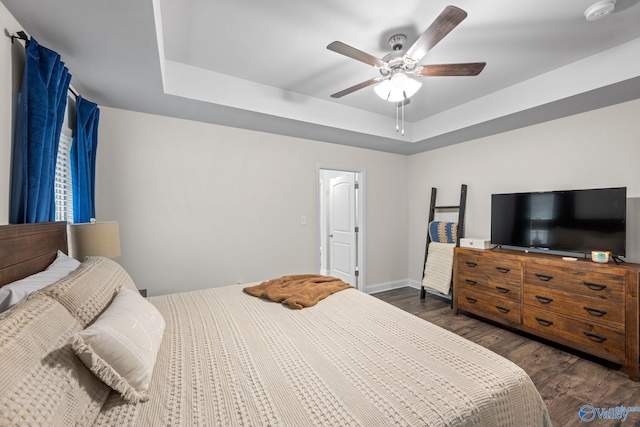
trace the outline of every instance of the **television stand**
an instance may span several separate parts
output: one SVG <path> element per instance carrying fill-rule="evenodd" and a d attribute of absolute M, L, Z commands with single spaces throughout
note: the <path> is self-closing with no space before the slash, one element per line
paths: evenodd
<path fill-rule="evenodd" d="M 500 249 L 490 251 L 466 248 L 454 248 L 453 309 L 455 314 L 464 311 L 613 362 L 626 367 L 629 378 L 638 381 L 640 372 L 639 359 L 640 354 L 639 289 L 640 264 L 595 263 L 588 259 L 565 261 L 560 256 Z"/>

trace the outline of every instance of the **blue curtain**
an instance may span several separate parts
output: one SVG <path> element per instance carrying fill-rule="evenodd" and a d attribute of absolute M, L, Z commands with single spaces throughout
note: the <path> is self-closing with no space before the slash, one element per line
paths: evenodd
<path fill-rule="evenodd" d="M 55 205 L 54 194 L 55 170 L 58 146 L 67 100 L 67 96 L 71 75 L 57 53 L 39 45 L 35 39 L 31 38 L 26 47 L 26 61 L 18 112 L 13 153 L 10 212 L 9 223 L 24 223 L 55 221 Z"/>
<path fill-rule="evenodd" d="M 85 223 L 96 217 L 95 210 L 95 183 L 96 157 L 98 137 L 99 109 L 97 105 L 79 96 L 77 99 L 76 112 L 77 128 L 71 150 L 71 158 L 73 190 L 74 223 Z"/>

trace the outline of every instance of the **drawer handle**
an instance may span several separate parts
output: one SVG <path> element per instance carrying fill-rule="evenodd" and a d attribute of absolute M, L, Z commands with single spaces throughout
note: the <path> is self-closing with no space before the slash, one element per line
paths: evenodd
<path fill-rule="evenodd" d="M 540 303 L 544 304 L 548 304 L 554 300 L 552 298 L 536 295 L 535 294 L 535 297 Z"/>
<path fill-rule="evenodd" d="M 497 292 L 503 293 L 507 293 L 511 290 L 510 289 L 499 286 L 495 286 L 495 288 L 499 291 Z"/>
<path fill-rule="evenodd" d="M 591 315 L 600 317 L 606 314 L 608 313 L 606 311 L 593 308 L 586 306 L 582 307 Z"/>
<path fill-rule="evenodd" d="M 472 268 L 477 266 L 477 263 L 475 262 L 469 261 L 465 261 L 466 265 Z"/>
<path fill-rule="evenodd" d="M 547 282 L 553 279 L 553 276 L 549 275 L 542 274 L 536 273 L 535 275 L 538 279 L 542 281 Z"/>
<path fill-rule="evenodd" d="M 583 284 L 589 288 L 593 290 L 599 291 L 603 290 L 608 286 L 604 285 L 591 282 L 584 281 Z"/>
<path fill-rule="evenodd" d="M 503 313 L 507 313 L 511 310 L 509 309 L 504 307 L 498 306 L 495 307 L 501 312 Z"/>
<path fill-rule="evenodd" d="M 596 342 L 601 343 L 607 340 L 607 338 L 602 336 L 597 335 L 586 331 L 582 332 L 592 341 Z"/>
<path fill-rule="evenodd" d="M 540 324 L 544 326 L 549 326 L 553 325 L 554 322 L 542 318 L 536 317 L 535 316 L 535 320 Z"/>
<path fill-rule="evenodd" d="M 469 301 L 471 303 L 476 303 L 477 301 L 477 299 L 470 297 L 467 296 L 466 298 L 468 302 Z"/>
<path fill-rule="evenodd" d="M 477 281 L 469 279 L 465 279 L 465 282 L 470 285 L 476 285 L 477 283 Z"/>
<path fill-rule="evenodd" d="M 501 273 L 507 273 L 511 270 L 509 268 L 498 266 L 496 266 L 495 269 Z"/>

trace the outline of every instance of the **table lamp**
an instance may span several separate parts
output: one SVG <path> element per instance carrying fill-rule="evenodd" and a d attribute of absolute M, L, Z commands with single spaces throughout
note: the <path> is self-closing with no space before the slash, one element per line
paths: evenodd
<path fill-rule="evenodd" d="M 101 256 L 109 258 L 115 258 L 121 255 L 120 248 L 118 221 L 113 221 L 97 222 L 93 219 L 88 223 L 70 224 L 69 232 L 71 251 L 75 259 L 82 261 L 88 256 Z"/>

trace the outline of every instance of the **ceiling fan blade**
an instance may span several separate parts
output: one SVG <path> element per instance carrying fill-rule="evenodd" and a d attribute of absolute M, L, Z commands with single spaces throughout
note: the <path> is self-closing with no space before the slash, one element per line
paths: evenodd
<path fill-rule="evenodd" d="M 407 58 L 414 62 L 420 61 L 426 53 L 430 50 L 451 31 L 467 17 L 467 13 L 463 10 L 454 6 L 448 5 L 436 19 L 422 34 L 409 49 L 406 54 Z"/>
<path fill-rule="evenodd" d="M 331 50 L 335 52 L 368 64 L 368 65 L 382 67 L 385 63 L 383 60 L 338 41 L 334 41 L 327 46 L 327 49 Z"/>
<path fill-rule="evenodd" d="M 428 65 L 417 68 L 414 74 L 418 76 L 476 76 L 483 70 L 486 64 L 485 62 L 479 62 L 477 63 L 444 64 L 434 65 Z"/>
<path fill-rule="evenodd" d="M 377 77 L 379 78 L 374 78 L 353 86 L 351 87 L 331 95 L 332 98 L 339 98 L 349 94 L 356 91 L 372 85 L 380 81 L 385 79 L 381 77 Z"/>

